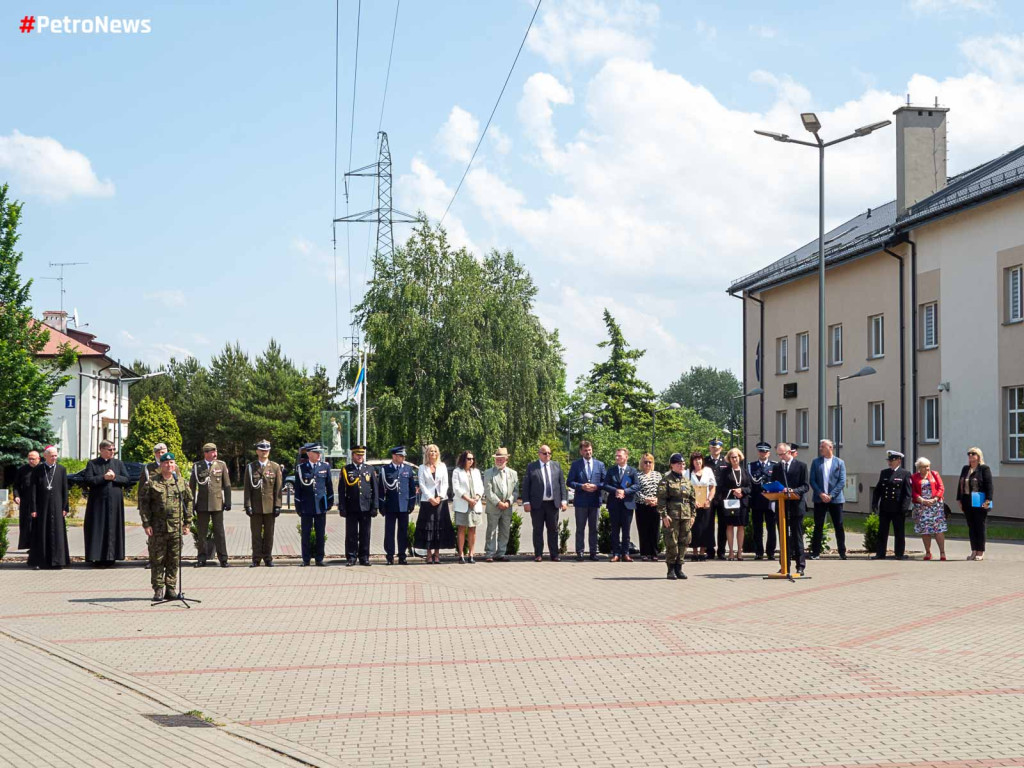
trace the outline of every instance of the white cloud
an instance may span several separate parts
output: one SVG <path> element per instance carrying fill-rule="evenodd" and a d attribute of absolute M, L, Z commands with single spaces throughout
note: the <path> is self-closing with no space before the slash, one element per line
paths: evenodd
<path fill-rule="evenodd" d="M 555 165 L 559 154 L 556 145 L 556 133 L 553 122 L 553 105 L 568 105 L 574 102 L 573 92 L 561 84 L 556 77 L 547 73 L 536 73 L 528 78 L 523 87 L 523 94 L 518 106 L 518 117 L 526 135 L 549 164 Z"/>
<path fill-rule="evenodd" d="M 998 34 L 988 37 L 973 37 L 963 42 L 959 47 L 974 69 L 987 73 L 1000 82 L 1024 80 L 1024 35 L 1015 36 Z"/>
<path fill-rule="evenodd" d="M 545 4 L 527 40 L 528 48 L 556 66 L 565 67 L 571 64 L 586 64 L 614 57 L 642 58 L 650 52 L 651 44 L 644 34 L 657 24 L 659 12 L 657 4 L 638 0 L 558 0 Z"/>
<path fill-rule="evenodd" d="M 717 27 L 702 20 L 698 19 L 695 25 L 696 33 L 707 42 L 714 42 L 717 38 Z"/>
<path fill-rule="evenodd" d="M 147 364 L 159 366 L 168 361 L 172 357 L 180 361 L 193 355 L 191 351 L 185 347 L 169 343 L 155 342 L 151 340 L 142 341 L 123 329 L 119 334 L 123 347 L 133 350 L 133 355 Z"/>
<path fill-rule="evenodd" d="M 469 112 L 456 105 L 452 109 L 446 122 L 442 125 L 437 137 L 439 145 L 446 156 L 460 163 L 468 162 L 480 135 L 480 125 L 478 120 Z"/>
<path fill-rule="evenodd" d="M 778 32 L 775 28 L 767 25 L 750 25 L 748 28 L 752 34 L 763 39 L 772 39 L 777 36 Z"/>
<path fill-rule="evenodd" d="M 167 308 L 177 308 L 184 307 L 187 303 L 185 294 L 182 290 L 174 289 L 166 289 L 144 294 L 145 299 L 156 302 Z"/>
<path fill-rule="evenodd" d="M 290 245 L 290 250 L 304 259 L 326 269 L 329 281 L 333 284 L 346 278 L 348 273 L 342 251 L 345 234 L 343 227 L 354 225 L 339 224 L 337 234 L 339 241 L 339 253 L 336 263 L 334 251 L 328 243 L 320 244 L 300 236 L 294 238 Z M 356 252 L 355 243 L 362 241 L 356 238 L 352 238 L 350 242 L 354 254 Z M 358 263 L 362 263 L 364 257 L 360 256 Z"/>
<path fill-rule="evenodd" d="M 9 136 L 0 136 L 0 168 L 8 173 L 18 194 L 31 194 L 58 201 L 74 196 L 97 197 L 108 197 L 113 195 L 115 190 L 113 182 L 108 179 L 101 181 L 96 175 L 88 158 L 80 152 L 65 147 L 54 138 L 26 136 L 15 129 Z"/>
<path fill-rule="evenodd" d="M 414 158 L 411 163 L 411 173 L 402 175 L 395 184 L 397 198 L 396 205 L 399 209 L 414 212 L 421 210 L 434 222 L 439 220 L 452 197 L 454 188 L 448 186 L 426 162 L 420 158 Z M 464 246 L 470 251 L 477 254 L 483 253 L 471 240 L 461 219 L 450 212 L 444 223 L 451 243 L 458 247 Z M 400 241 L 396 234 L 396 244 Z"/>
<path fill-rule="evenodd" d="M 496 125 L 491 125 L 488 132 L 488 139 L 492 142 L 495 151 L 499 154 L 504 155 L 511 151 L 512 145 L 512 139 L 506 134 Z"/>
<path fill-rule="evenodd" d="M 910 9 L 916 13 L 923 14 L 941 14 L 959 11 L 990 12 L 995 11 L 996 3 L 992 0 L 910 0 L 909 5 Z"/>

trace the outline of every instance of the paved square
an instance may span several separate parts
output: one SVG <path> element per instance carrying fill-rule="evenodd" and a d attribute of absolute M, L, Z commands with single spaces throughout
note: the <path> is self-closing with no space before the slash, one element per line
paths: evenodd
<path fill-rule="evenodd" d="M 184 569 L 186 593 L 203 601 L 189 611 L 176 604 L 149 606 L 148 573 L 133 563 L 106 570 L 30 571 L 19 565 L 0 565 L 0 651 L 8 661 L 0 678 L 0 760 L 20 764 L 171 764 L 200 755 L 194 764 L 339 765 L 492 765 L 979 766 L 1024 766 L 1024 547 L 995 543 L 984 563 L 823 559 L 809 564 L 810 581 L 795 583 L 761 580 L 773 567 L 764 562 L 686 564 L 687 582 L 665 581 L 664 565 L 517 561 L 505 564 L 443 565 L 301 568 L 282 560 L 278 568 Z M 143 716 L 198 710 L 222 725 L 216 728 L 166 728 Z M 955 542 L 948 551 L 962 559 L 967 544 Z M 60 741 L 60 753 L 39 748 Z"/>

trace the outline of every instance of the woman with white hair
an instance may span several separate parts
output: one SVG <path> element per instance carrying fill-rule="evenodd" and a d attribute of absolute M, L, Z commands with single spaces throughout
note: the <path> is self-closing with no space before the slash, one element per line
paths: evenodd
<path fill-rule="evenodd" d="M 922 536 L 925 549 L 924 560 L 932 560 L 931 541 L 934 536 L 939 548 L 940 560 L 945 561 L 944 536 L 947 529 L 944 508 L 944 489 L 942 481 L 938 473 L 931 471 L 931 461 L 923 456 L 915 461 L 916 472 L 911 477 L 914 527 L 916 533 Z"/>
<path fill-rule="evenodd" d="M 977 447 L 968 448 L 968 464 L 962 468 L 957 489 L 957 498 L 967 522 L 972 550 L 967 560 L 984 560 L 987 516 L 992 505 L 993 493 L 993 484 L 991 470 L 985 463 L 981 449 Z"/>

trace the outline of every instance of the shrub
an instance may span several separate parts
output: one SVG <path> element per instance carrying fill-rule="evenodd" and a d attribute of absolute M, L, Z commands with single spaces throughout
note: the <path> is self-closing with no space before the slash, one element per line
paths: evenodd
<path fill-rule="evenodd" d="M 863 549 L 871 554 L 876 551 L 879 540 L 879 516 L 873 512 L 866 518 L 864 525 L 863 538 Z"/>
<path fill-rule="evenodd" d="M 415 555 L 414 548 L 416 525 L 415 521 L 409 521 L 407 529 L 409 555 Z"/>
<path fill-rule="evenodd" d="M 598 526 L 598 552 L 605 554 L 610 554 L 611 550 L 611 539 L 610 514 L 606 507 L 602 506 L 599 511 Z"/>
<path fill-rule="evenodd" d="M 559 554 L 567 554 L 567 549 L 568 541 L 570 537 L 570 528 L 568 519 L 563 519 L 559 525 L 558 537 L 559 539 Z"/>
<path fill-rule="evenodd" d="M 73 518 L 77 516 L 79 506 L 84 502 L 85 496 L 82 486 L 69 486 L 69 502 L 68 517 Z M 68 458 L 59 458 L 58 463 L 66 469 L 68 475 L 76 474 L 84 469 L 87 463 L 85 460 L 81 460 Z"/>
<path fill-rule="evenodd" d="M 804 542 L 805 550 L 811 551 L 814 526 L 814 521 L 813 514 L 806 514 L 803 518 L 803 524 L 805 543 Z M 823 552 L 829 550 L 829 543 L 830 535 L 833 529 L 832 524 L 826 516 L 822 534 L 822 548 Z"/>
<path fill-rule="evenodd" d="M 8 550 L 8 536 L 9 518 L 3 517 L 5 518 L 0 518 L 0 560 L 3 560 Z"/>
<path fill-rule="evenodd" d="M 310 527 L 310 545 L 316 547 L 316 532 L 315 527 Z M 301 539 L 301 515 L 296 524 L 296 529 Z M 209 535 L 211 541 L 212 539 L 212 520 Z M 328 538 L 325 528 L 324 542 L 326 542 Z"/>
<path fill-rule="evenodd" d="M 513 556 L 519 554 L 520 544 L 520 536 L 522 524 L 522 517 L 519 512 L 514 511 L 511 517 L 509 539 L 506 555 Z"/>

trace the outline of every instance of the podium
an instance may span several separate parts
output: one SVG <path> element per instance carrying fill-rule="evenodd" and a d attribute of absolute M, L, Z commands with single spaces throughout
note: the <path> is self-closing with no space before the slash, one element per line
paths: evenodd
<path fill-rule="evenodd" d="M 800 495 L 792 492 L 788 493 L 782 491 L 778 492 L 764 492 L 763 497 L 778 503 L 777 522 L 779 534 L 779 551 L 780 569 L 778 573 L 764 576 L 763 579 L 786 579 L 791 581 L 811 578 L 798 573 L 791 573 L 789 567 L 787 525 L 785 505 L 787 500 L 794 501 L 799 500 Z M 798 534 L 803 536 L 803 530 Z"/>

